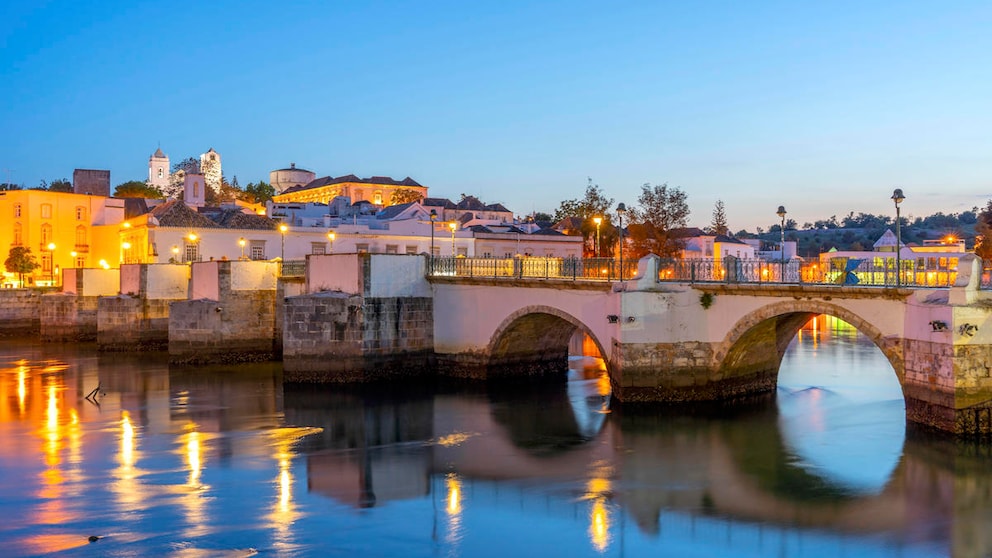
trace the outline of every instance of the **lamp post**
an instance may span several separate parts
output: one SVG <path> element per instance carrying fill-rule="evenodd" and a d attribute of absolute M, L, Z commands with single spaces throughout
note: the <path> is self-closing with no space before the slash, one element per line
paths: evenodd
<path fill-rule="evenodd" d="M 333 244 L 336 237 L 336 233 L 332 231 L 328 231 L 327 236 L 328 239 L 330 244 L 330 250 L 333 254 Z"/>
<path fill-rule="evenodd" d="M 900 260 L 901 241 L 900 222 L 900 203 L 904 201 L 905 197 L 901 189 L 895 189 L 891 198 L 894 201 L 896 212 L 896 283 L 897 287 L 901 285 Z"/>
<path fill-rule="evenodd" d="M 600 258 L 600 228 L 603 217 L 597 216 L 593 218 L 593 220 L 596 226 L 595 256 L 596 258 Z"/>
<path fill-rule="evenodd" d="M 240 237 L 238 241 L 241 250 L 241 254 L 240 259 L 243 260 L 245 259 L 245 252 L 246 240 L 244 237 Z"/>
<path fill-rule="evenodd" d="M 180 252 L 178 245 L 174 245 L 171 247 L 171 251 L 173 255 L 172 259 L 172 263 L 179 263 L 178 254 L 179 256 L 179 250 Z"/>
<path fill-rule="evenodd" d="M 55 275 L 54 268 L 55 270 L 54 257 L 54 252 L 56 248 L 55 243 L 51 242 L 46 246 L 49 252 L 50 266 L 50 279 L 53 286 L 56 284 Z"/>
<path fill-rule="evenodd" d="M 188 250 L 187 251 L 186 256 L 184 256 L 184 260 L 188 259 L 191 263 L 194 259 L 199 259 L 199 252 L 196 248 L 196 244 L 198 237 L 196 234 L 191 232 L 187 237 L 191 245 L 193 245 L 195 250 L 195 258 L 194 257 L 194 253 Z"/>
<path fill-rule="evenodd" d="M 78 262 L 77 257 L 78 259 L 78 254 L 76 251 L 72 251 L 71 250 L 70 255 L 72 259 L 74 269 L 78 267 Z"/>
<path fill-rule="evenodd" d="M 451 243 L 452 257 L 455 257 L 456 253 L 455 252 L 455 234 L 457 226 L 456 222 L 453 221 L 449 223 L 449 227 L 451 231 Z"/>
<path fill-rule="evenodd" d="M 626 208 L 625 204 L 621 202 L 617 206 L 619 241 L 619 260 L 620 268 L 619 273 L 620 281 L 623 281 L 623 228 L 622 221 L 623 217 L 626 212 Z"/>
<path fill-rule="evenodd" d="M 780 217 L 781 221 L 780 230 L 781 237 L 780 238 L 780 281 L 784 282 L 785 278 L 785 217 L 787 213 L 784 206 L 780 205 L 777 210 L 776 214 Z"/>
<path fill-rule="evenodd" d="M 434 252 L 434 232 L 435 224 L 434 224 L 438 217 L 436 210 L 432 209 L 430 213 L 430 228 L 431 234 L 430 255 L 429 259 L 430 267 L 429 271 L 432 275 L 433 272 Z"/>
<path fill-rule="evenodd" d="M 279 230 L 281 234 L 281 251 L 280 260 L 284 262 L 284 257 L 285 237 L 289 227 L 285 223 L 279 224 Z"/>

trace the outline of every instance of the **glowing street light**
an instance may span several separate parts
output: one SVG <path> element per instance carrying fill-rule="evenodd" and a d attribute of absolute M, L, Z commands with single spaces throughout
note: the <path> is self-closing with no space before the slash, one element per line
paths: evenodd
<path fill-rule="evenodd" d="M 76 268 L 78 267 L 78 253 L 75 251 L 71 251 L 70 254 L 71 257 L 73 262 L 73 267 Z"/>
<path fill-rule="evenodd" d="M 897 287 L 901 285 L 900 268 L 901 233 L 900 232 L 900 203 L 904 201 L 905 197 L 901 189 L 895 189 L 891 198 L 894 202 L 896 211 L 896 236 L 897 240 L 896 247 L 896 283 Z"/>
<path fill-rule="evenodd" d="M 331 231 L 328 231 L 327 236 L 328 239 L 330 244 L 330 251 L 333 252 L 333 244 L 335 240 L 336 236 L 335 232 Z"/>
<path fill-rule="evenodd" d="M 600 258 L 600 228 L 602 221 L 602 217 L 598 216 L 592 218 L 596 226 L 595 256 L 596 258 Z"/>
<path fill-rule="evenodd" d="M 289 229 L 288 225 L 284 223 L 279 225 L 279 230 L 281 234 L 281 254 L 280 259 L 283 260 L 285 259 L 284 256 L 285 238 L 286 234 Z"/>
<path fill-rule="evenodd" d="M 457 226 L 456 222 L 453 221 L 449 223 L 449 227 L 451 231 L 451 244 L 452 256 L 455 257 L 455 234 Z"/>
<path fill-rule="evenodd" d="M 434 234 L 435 222 L 438 217 L 436 210 L 432 209 L 430 213 L 431 244 L 430 245 L 430 256 L 429 260 L 430 264 L 430 272 L 433 273 L 434 249 Z"/>
<path fill-rule="evenodd" d="M 241 254 L 240 259 L 243 260 L 245 259 L 245 252 L 246 240 L 244 237 L 240 237 L 238 241 L 241 250 Z"/>
<path fill-rule="evenodd" d="M 623 281 L 623 231 L 622 220 L 627 211 L 626 205 L 622 202 L 618 204 L 616 211 L 618 216 L 619 242 L 619 255 L 620 271 L 619 276 L 621 281 Z"/>

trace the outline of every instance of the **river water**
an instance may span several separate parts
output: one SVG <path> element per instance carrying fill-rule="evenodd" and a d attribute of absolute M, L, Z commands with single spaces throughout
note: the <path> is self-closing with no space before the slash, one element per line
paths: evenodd
<path fill-rule="evenodd" d="M 487 387 L 478 385 L 393 386 L 374 389 L 283 389 L 279 364 L 185 368 L 170 367 L 162 355 L 99 354 L 90 347 L 4 342 L 0 353 L 0 555 L 117 556 L 596 556 L 982 556 L 992 550 L 992 535 L 986 534 L 992 489 L 988 448 L 906 431 L 903 400 L 893 370 L 878 350 L 845 324 L 820 318 L 816 327 L 803 330 L 786 353 L 775 398 L 741 407 L 671 412 L 611 407 L 607 383 L 572 371 L 568 384 Z"/>

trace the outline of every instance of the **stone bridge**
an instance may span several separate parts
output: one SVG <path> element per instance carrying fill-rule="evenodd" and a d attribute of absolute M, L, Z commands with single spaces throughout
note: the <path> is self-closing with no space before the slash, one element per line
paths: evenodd
<path fill-rule="evenodd" d="M 799 330 L 813 315 L 828 314 L 848 322 L 872 340 L 889 360 L 901 385 L 906 403 L 907 420 L 958 434 L 992 433 L 992 301 L 979 289 L 980 261 L 966 257 L 955 286 L 943 289 L 772 284 L 688 283 L 659 282 L 657 257 L 641 259 L 637 277 L 621 283 L 432 276 L 434 336 L 434 351 L 442 373 L 487 379 L 495 375 L 528 373 L 536 375 L 563 370 L 571 337 L 578 330 L 590 336 L 605 360 L 615 397 L 624 402 L 688 402 L 745 398 L 773 391 L 785 349 Z"/>

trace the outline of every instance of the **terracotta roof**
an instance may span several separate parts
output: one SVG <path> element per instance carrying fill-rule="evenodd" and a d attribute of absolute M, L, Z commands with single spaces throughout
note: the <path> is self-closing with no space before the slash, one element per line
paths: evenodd
<path fill-rule="evenodd" d="M 160 226 L 170 227 L 193 228 L 219 228 L 220 226 L 210 219 L 196 212 L 180 200 L 171 200 L 158 206 L 151 210 L 150 214 L 158 220 Z"/>
<path fill-rule="evenodd" d="M 149 210 L 147 203 L 144 198 L 124 198 L 125 219 L 132 219 L 132 218 L 147 214 Z"/>
<path fill-rule="evenodd" d="M 159 147 L 152 157 L 155 158 L 166 158 L 166 156 Z"/>
<path fill-rule="evenodd" d="M 376 218 L 379 219 L 393 219 L 407 209 L 417 202 L 409 202 L 403 204 L 395 205 L 387 207 L 377 213 Z"/>
<path fill-rule="evenodd" d="M 466 196 L 456 204 L 455 208 L 461 210 L 474 210 L 472 211 L 486 210 L 486 205 L 484 204 L 474 196 Z"/>
<path fill-rule="evenodd" d="M 499 203 L 494 204 L 486 205 L 485 210 L 489 211 L 502 212 L 511 212 L 506 207 Z"/>
<path fill-rule="evenodd" d="M 547 228 L 542 228 L 530 234 L 537 235 L 560 236 L 567 236 L 559 231 L 545 227 Z"/>
<path fill-rule="evenodd" d="M 227 209 L 211 215 L 209 218 L 223 228 L 232 229 L 255 230 L 276 230 L 278 227 L 278 222 L 268 217 L 259 215 L 246 213 L 240 210 L 234 209 Z"/>
<path fill-rule="evenodd" d="M 442 207 L 445 209 L 453 209 L 457 206 L 450 200 L 446 198 L 426 198 L 421 200 L 421 204 L 426 207 Z"/>

